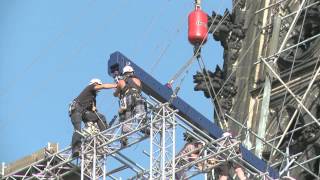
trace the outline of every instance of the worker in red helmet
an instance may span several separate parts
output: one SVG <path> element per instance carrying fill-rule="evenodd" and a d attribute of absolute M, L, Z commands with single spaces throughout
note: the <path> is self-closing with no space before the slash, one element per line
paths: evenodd
<path fill-rule="evenodd" d="M 145 118 L 146 113 L 145 106 L 145 101 L 142 96 L 141 94 L 142 88 L 142 84 L 140 80 L 137 76 L 134 75 L 134 69 L 129 65 L 127 65 L 123 68 L 122 73 L 122 78 L 117 81 L 117 88 L 115 92 L 114 91 L 114 96 L 120 97 L 119 98 L 120 102 L 119 115 L 120 122 L 123 122 L 127 120 L 135 118 L 139 120 L 144 120 Z M 122 129 L 122 133 L 125 134 L 131 131 L 131 124 L 134 122 L 132 121 L 125 123 Z M 127 145 L 127 137 L 123 137 L 121 140 L 122 147 Z"/>
<path fill-rule="evenodd" d="M 77 131 L 81 132 L 81 121 L 87 122 L 91 121 L 92 122 L 96 122 L 98 126 L 100 131 L 106 130 L 107 125 L 105 116 L 98 112 L 96 105 L 96 100 L 97 92 L 102 89 L 109 89 L 118 87 L 116 84 L 103 84 L 101 80 L 95 78 L 90 81 L 88 86 L 86 86 L 84 90 L 73 100 L 69 107 L 69 115 L 71 119 L 74 129 L 71 146 L 72 146 L 72 156 L 74 157 L 79 156 L 80 149 L 81 143 L 81 136 Z"/>

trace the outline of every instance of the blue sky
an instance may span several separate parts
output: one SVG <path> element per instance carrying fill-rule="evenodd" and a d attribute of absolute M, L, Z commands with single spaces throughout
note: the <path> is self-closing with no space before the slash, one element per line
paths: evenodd
<path fill-rule="evenodd" d="M 79 94 L 91 78 L 99 78 L 106 82 L 114 81 L 107 74 L 107 62 L 109 55 L 115 51 L 119 51 L 131 59 L 161 82 L 165 84 L 192 55 L 193 49 L 187 38 L 187 17 L 189 12 L 193 10 L 193 1 L 170 1 L 166 0 L 158 1 L 143 0 L 139 1 L 120 0 L 116 1 L 88 0 L 57 0 L 53 1 L 39 0 L 20 1 L 16 0 L 0 0 L 0 105 L 0 161 L 11 162 L 46 146 L 47 142 L 58 142 L 61 148 L 68 146 L 71 140 L 72 130 L 72 125 L 67 114 L 68 103 Z M 213 114 L 211 102 L 203 96 L 201 92 L 193 92 L 192 75 L 200 68 L 194 62 L 182 85 L 179 95 L 207 117 L 211 119 Z M 217 64 L 222 64 L 222 47 L 210 36 L 202 51 L 202 55 L 208 68 L 214 69 Z M 107 90 L 100 93 L 97 99 L 99 110 L 110 120 L 117 111 L 117 104 L 111 90 Z M 211 1 L 202 1 L 202 9 L 209 14 L 214 10 L 222 14 L 226 7 L 231 7 L 231 0 Z"/>

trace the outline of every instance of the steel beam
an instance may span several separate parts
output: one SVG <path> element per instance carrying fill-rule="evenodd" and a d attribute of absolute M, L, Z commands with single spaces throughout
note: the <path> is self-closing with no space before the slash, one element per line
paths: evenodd
<path fill-rule="evenodd" d="M 143 92 L 155 98 L 161 102 L 167 102 L 171 100 L 173 108 L 178 110 L 178 114 L 184 118 L 189 122 L 212 137 L 212 138 L 217 139 L 222 137 L 223 130 L 220 128 L 213 122 L 208 119 L 196 110 L 186 102 L 178 96 L 173 99 L 171 99 L 173 92 L 170 88 L 162 84 L 153 77 L 146 72 L 132 61 L 121 53 L 117 51 L 111 54 L 108 63 L 108 74 L 113 77 L 116 71 L 121 72 L 123 67 L 128 64 L 133 67 L 135 71 L 135 75 L 142 81 Z M 268 172 L 269 176 L 275 179 L 279 177 L 279 172 L 271 167 L 268 167 L 265 161 L 262 160 L 256 156 L 242 145 L 240 145 L 240 149 L 243 159 L 258 170 L 262 172 Z"/>

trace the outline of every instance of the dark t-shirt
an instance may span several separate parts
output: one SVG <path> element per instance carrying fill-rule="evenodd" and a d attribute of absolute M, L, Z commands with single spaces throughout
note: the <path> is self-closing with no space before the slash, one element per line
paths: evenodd
<path fill-rule="evenodd" d="M 93 83 L 92 85 L 88 85 L 80 94 L 75 100 L 76 101 L 82 106 L 82 108 L 88 109 L 91 108 L 93 107 L 91 106 L 96 104 L 96 96 L 97 92 L 94 88 L 95 86 Z"/>

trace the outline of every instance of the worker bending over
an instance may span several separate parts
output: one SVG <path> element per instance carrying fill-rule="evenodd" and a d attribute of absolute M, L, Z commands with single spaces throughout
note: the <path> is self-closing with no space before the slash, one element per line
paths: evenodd
<path fill-rule="evenodd" d="M 102 81 L 99 79 L 92 79 L 82 92 L 81 91 L 80 95 L 73 100 L 69 107 L 69 115 L 71 119 L 74 129 L 72 140 L 72 156 L 74 157 L 79 156 L 80 149 L 81 145 L 81 135 L 75 131 L 81 131 L 81 121 L 85 122 L 96 122 L 98 125 L 100 131 L 104 131 L 107 127 L 106 119 L 105 116 L 98 112 L 96 105 L 96 100 L 97 92 L 102 89 L 109 89 L 118 87 L 116 84 L 102 84 Z"/>
<path fill-rule="evenodd" d="M 141 119 L 139 120 L 143 120 L 145 116 L 146 111 L 145 108 L 145 102 L 141 95 L 142 85 L 140 79 L 134 75 L 134 70 L 131 66 L 127 65 L 123 68 L 122 75 L 123 77 L 117 81 L 117 88 L 115 92 L 114 91 L 114 96 L 120 97 L 119 98 L 120 102 L 119 115 L 120 122 L 123 122 L 130 119 L 135 117 Z M 132 123 L 133 122 L 127 122 L 122 128 L 122 133 L 125 134 L 131 131 L 131 125 L 128 125 Z M 125 146 L 127 145 L 127 139 L 125 136 L 121 141 L 122 145 Z"/>
<path fill-rule="evenodd" d="M 177 167 L 176 168 L 178 169 L 187 164 L 194 161 L 199 159 L 200 155 L 201 152 L 200 152 L 203 146 L 202 142 L 201 142 L 197 140 L 189 134 L 185 132 L 184 134 L 183 132 L 184 140 L 186 143 L 179 153 L 178 152 L 178 157 L 182 157 L 178 159 Z M 185 172 L 189 170 L 191 167 L 188 168 L 183 170 L 182 170 L 175 174 L 175 179 L 178 180 L 184 180 L 187 178 Z M 200 167 L 200 164 L 196 164 L 197 167 L 202 169 L 204 167 Z"/>
<path fill-rule="evenodd" d="M 219 180 L 228 180 L 228 176 L 229 172 L 228 172 L 231 166 L 233 168 L 236 174 L 240 180 L 245 180 L 247 179 L 243 170 L 239 164 L 234 162 L 228 161 L 230 162 L 225 162 L 223 163 L 215 169 L 218 171 L 219 176 Z M 226 138 L 229 138 L 229 141 L 225 141 L 227 142 L 223 144 L 221 142 L 220 146 L 222 147 L 229 146 L 237 143 L 237 141 L 234 137 L 234 135 L 230 132 L 224 132 L 222 136 Z M 236 149 L 237 153 L 240 153 L 237 151 L 239 151 L 237 147 Z"/>

